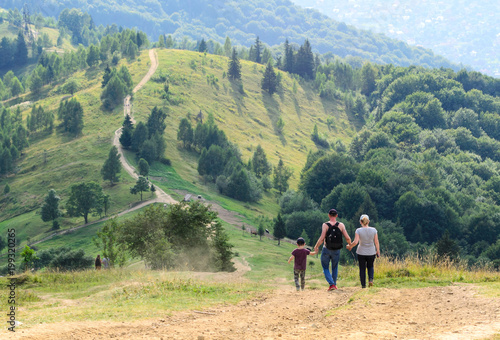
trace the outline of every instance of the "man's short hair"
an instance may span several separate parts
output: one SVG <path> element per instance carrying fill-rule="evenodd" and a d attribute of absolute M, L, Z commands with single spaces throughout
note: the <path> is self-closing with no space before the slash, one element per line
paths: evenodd
<path fill-rule="evenodd" d="M 338 215 L 338 213 L 336 209 L 332 209 L 329 211 L 329 215 L 334 216 Z"/>

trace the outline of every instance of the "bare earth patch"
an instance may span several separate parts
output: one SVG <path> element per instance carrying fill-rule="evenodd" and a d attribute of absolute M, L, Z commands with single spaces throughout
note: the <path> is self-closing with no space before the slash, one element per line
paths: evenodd
<path fill-rule="evenodd" d="M 468 284 L 414 289 L 378 289 L 370 293 L 359 288 L 342 288 L 336 291 L 312 290 L 297 293 L 293 287 L 283 287 L 252 300 L 205 310 L 177 312 L 159 319 L 127 322 L 74 322 L 43 324 L 24 330 L 19 329 L 12 339 L 220 339 L 299 339 L 304 338 L 369 339 L 479 339 L 491 337 L 500 331 L 500 299 L 477 296 L 475 286 Z"/>

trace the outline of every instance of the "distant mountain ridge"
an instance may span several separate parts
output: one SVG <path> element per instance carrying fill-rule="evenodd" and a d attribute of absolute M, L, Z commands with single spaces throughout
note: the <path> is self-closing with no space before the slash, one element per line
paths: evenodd
<path fill-rule="evenodd" d="M 446 1 L 376 0 L 339 0 L 333 1 L 311 0 L 291 0 L 297 5 L 314 8 L 335 20 L 342 21 L 361 29 L 371 30 L 376 33 L 386 34 L 390 37 L 403 40 L 413 45 L 418 45 L 429 48 L 454 62 L 459 62 L 470 65 L 475 69 L 491 76 L 500 77 L 500 60 L 497 55 L 500 45 L 500 22 L 497 17 L 500 12 L 500 2 L 473 0 L 469 1 L 455 0 Z"/>
<path fill-rule="evenodd" d="M 146 33 L 155 41 L 160 34 L 170 34 L 179 41 L 185 36 L 200 40 L 212 39 L 222 44 L 228 35 L 234 45 L 240 44 L 248 46 L 255 41 L 256 36 L 260 37 L 261 41 L 271 46 L 282 44 L 287 39 L 292 43 L 301 44 L 308 38 L 315 52 L 324 53 L 330 52 L 341 57 L 358 57 L 378 63 L 391 63 L 403 66 L 414 64 L 429 67 L 448 67 L 458 71 L 460 67 L 424 48 L 410 46 L 403 42 L 391 39 L 383 35 L 359 30 L 336 21 L 314 10 L 301 8 L 288 0 L 273 0 L 269 1 L 253 0 L 239 1 L 221 0 L 208 2 L 200 0 L 173 1 L 163 2 L 156 0 L 145 2 L 134 0 L 128 1 L 120 0 L 110 3 L 100 0 L 83 0 L 76 3 L 69 0 L 27 1 L 33 12 L 41 11 L 45 16 L 58 16 L 63 9 L 77 6 L 90 14 L 96 24 L 110 25 L 114 24 L 125 27 L 136 27 Z M 5 0 L 5 8 L 21 7 L 25 1 L 17 0 Z"/>

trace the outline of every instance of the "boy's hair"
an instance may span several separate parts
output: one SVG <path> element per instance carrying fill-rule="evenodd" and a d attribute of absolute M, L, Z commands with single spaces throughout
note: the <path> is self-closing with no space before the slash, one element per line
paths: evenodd
<path fill-rule="evenodd" d="M 305 240 L 301 237 L 299 237 L 296 242 L 298 246 L 299 245 L 305 245 Z"/>

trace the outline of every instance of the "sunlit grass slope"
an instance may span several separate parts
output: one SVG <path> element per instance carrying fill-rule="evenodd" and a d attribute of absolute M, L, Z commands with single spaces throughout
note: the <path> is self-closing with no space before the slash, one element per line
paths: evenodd
<path fill-rule="evenodd" d="M 259 143 L 264 148 L 271 163 L 276 166 L 280 156 L 295 173 L 290 186 L 296 189 L 308 152 L 317 149 L 310 137 L 315 124 L 332 141 L 338 138 L 346 142 L 355 134 L 358 122 L 349 120 L 341 104 L 329 101 L 323 101 L 307 83 L 293 79 L 287 73 L 282 73 L 282 90 L 272 96 L 262 92 L 260 85 L 264 66 L 242 60 L 243 92 L 237 83 L 230 82 L 224 75 L 227 70 L 228 58 L 189 51 L 158 49 L 159 67 L 156 73 L 167 75 L 171 98 L 176 98 L 177 102 L 173 104 L 162 98 L 163 82 L 150 81 L 133 96 L 133 113 L 137 121 L 145 121 L 154 106 L 164 108 L 168 114 L 165 135 L 167 146 L 165 156 L 172 160 L 171 170 L 163 165 L 153 166 L 151 176 L 161 177 L 156 183 L 168 191 L 178 190 L 203 193 L 207 197 L 217 200 L 228 209 L 235 210 L 252 219 L 263 213 L 269 218 L 278 212 L 276 193 L 266 193 L 258 204 L 248 204 L 232 200 L 217 194 L 214 185 L 204 182 L 197 172 L 197 154 L 178 148 L 177 130 L 180 119 L 188 115 L 195 126 L 195 116 L 201 111 L 205 120 L 211 113 L 219 127 L 225 131 L 230 141 L 238 145 L 246 163 Z M 13 217 L 28 213 L 30 217 L 16 217 L 24 222 L 17 225 L 22 239 L 29 236 L 32 241 L 40 238 L 50 230 L 50 224 L 42 222 L 37 213 L 49 188 L 54 188 L 61 197 L 63 206 L 69 194 L 69 186 L 75 182 L 95 180 L 102 184 L 106 193 L 111 195 L 111 213 L 125 209 L 138 198 L 129 194 L 129 188 L 134 181 L 123 172 L 119 184 L 111 187 L 101 179 L 100 170 L 111 147 L 111 140 L 114 132 L 123 122 L 122 106 L 108 113 L 102 109 L 100 100 L 103 65 L 98 68 L 90 68 L 72 75 L 80 85 L 80 90 L 74 95 L 83 106 L 85 126 L 81 135 L 75 138 L 57 131 L 48 136 L 35 136 L 18 165 L 19 173 L 2 181 L 1 185 L 9 184 L 11 192 L 1 198 L 0 215 L 0 234 L 16 220 L 8 221 Z M 30 112 L 32 103 L 40 106 L 56 115 L 59 104 L 68 95 L 59 90 L 67 79 L 63 79 L 60 83 L 45 86 L 40 97 L 27 96 L 21 106 L 24 120 Z M 150 65 L 148 54 L 145 50 L 137 60 L 131 62 L 121 61 L 129 67 L 135 84 L 145 75 Z M 63 217 L 61 221 L 63 228 L 81 224 L 84 219 Z M 328 117 L 334 117 L 334 128 L 329 132 L 326 122 Z M 285 123 L 282 133 L 278 132 L 276 124 L 280 117 Z M 169 173 L 177 176 L 175 182 L 165 180 Z M 176 193 L 179 199 L 183 193 Z"/>
<path fill-rule="evenodd" d="M 111 196 L 110 214 L 126 209 L 132 203 L 139 199 L 128 192 L 133 183 L 133 179 L 122 170 L 120 183 L 112 186 L 102 180 L 100 171 L 112 145 L 112 140 L 115 130 L 120 127 L 123 121 L 123 107 L 118 107 L 112 112 L 103 111 L 99 97 L 102 91 L 101 84 L 103 71 L 102 67 L 89 69 L 74 74 L 71 78 L 76 79 L 80 85 L 80 89 L 74 96 L 82 105 L 84 113 L 84 129 L 78 137 L 70 136 L 57 129 L 48 136 L 41 132 L 31 138 L 30 145 L 17 165 L 18 171 L 15 176 L 10 176 L 2 181 L 2 186 L 8 183 L 11 189 L 10 194 L 0 197 L 0 232 L 3 236 L 7 228 L 15 227 L 21 240 L 29 236 L 33 241 L 41 237 L 51 228 L 51 224 L 42 222 L 39 209 L 48 190 L 53 188 L 61 198 L 62 208 L 68 198 L 71 184 L 83 181 L 96 181 L 102 185 L 105 192 Z M 69 96 L 59 89 L 66 80 L 62 79 L 61 83 L 44 86 L 44 95 L 39 98 L 29 96 L 30 101 L 20 105 L 24 121 L 30 112 L 33 104 L 42 106 L 45 111 L 53 112 L 56 117 L 60 102 Z M 122 62 L 127 65 L 136 84 L 149 70 L 150 62 L 147 51 L 133 63 Z M 60 222 L 62 229 L 84 223 L 83 218 L 73 218 L 63 217 Z M 99 217 L 89 216 L 91 221 Z M 23 215 L 28 213 L 29 219 Z"/>
<path fill-rule="evenodd" d="M 261 82 L 265 66 L 241 60 L 243 92 L 241 92 L 238 84 L 230 81 L 224 75 L 227 71 L 228 58 L 189 51 L 158 49 L 160 63 L 157 72 L 167 75 L 171 97 L 180 99 L 181 104 L 171 105 L 168 100 L 162 99 L 163 83 L 150 81 L 143 90 L 135 95 L 134 104 L 134 115 L 138 121 L 145 120 L 152 106 L 164 107 L 168 112 L 166 135 L 167 143 L 166 156 L 171 159 L 179 175 L 190 182 L 198 180 L 196 158 L 191 154 L 177 148 L 177 130 L 180 120 L 189 115 L 194 128 L 196 124 L 195 118 L 201 111 L 205 120 L 212 113 L 217 124 L 227 135 L 230 141 L 238 145 L 245 162 L 252 156 L 256 146 L 260 144 L 264 149 L 270 162 L 276 166 L 280 157 L 294 172 L 294 176 L 291 180 L 292 187 L 296 187 L 309 150 L 318 150 L 310 137 L 316 123 L 320 134 L 325 134 L 331 142 L 338 138 L 347 143 L 353 137 L 360 122 L 350 120 L 340 103 L 329 101 L 323 101 L 308 83 L 291 78 L 287 73 L 282 72 L 283 90 L 271 96 L 261 90 Z M 330 132 L 326 123 L 328 117 L 334 118 L 334 127 Z M 285 124 L 282 134 L 278 132 L 277 122 L 281 118 Z"/>

